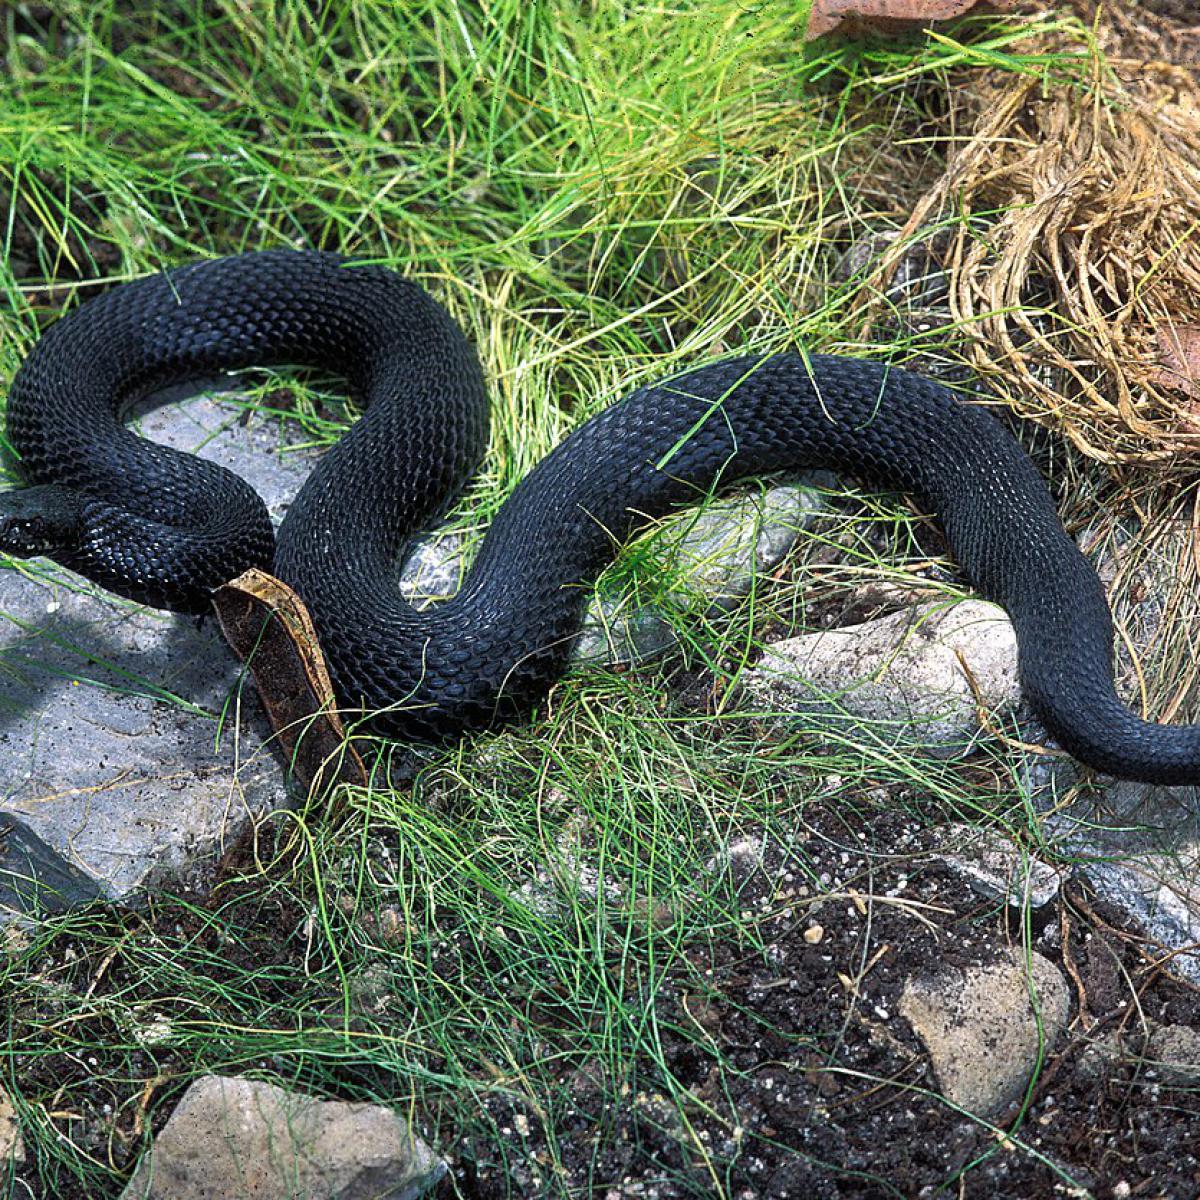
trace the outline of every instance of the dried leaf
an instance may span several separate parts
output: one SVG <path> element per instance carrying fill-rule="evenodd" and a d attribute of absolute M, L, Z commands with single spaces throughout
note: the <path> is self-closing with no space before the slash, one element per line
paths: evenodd
<path fill-rule="evenodd" d="M 347 742 L 323 656 L 306 607 L 293 590 L 266 572 L 252 569 L 216 590 L 213 602 L 221 629 L 236 655 L 249 666 L 281 749 L 289 775 L 309 796 L 320 797 L 340 783 L 365 785 L 368 773 L 353 746 Z"/>
<path fill-rule="evenodd" d="M 1183 393 L 1193 400 L 1200 400 L 1200 326 L 1169 326 L 1156 330 L 1156 339 L 1160 355 L 1160 361 L 1153 374 L 1154 381 Z"/>

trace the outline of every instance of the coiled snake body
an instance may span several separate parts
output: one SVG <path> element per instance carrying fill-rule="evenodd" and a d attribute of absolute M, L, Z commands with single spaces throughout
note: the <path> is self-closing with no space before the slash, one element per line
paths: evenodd
<path fill-rule="evenodd" d="M 308 604 L 341 701 L 370 715 L 374 729 L 392 737 L 426 739 L 484 725 L 530 706 L 562 670 L 590 583 L 621 544 L 650 519 L 740 477 L 821 466 L 915 495 L 938 514 L 953 553 L 976 588 L 1006 608 L 1017 630 L 1021 685 L 1041 718 L 1078 759 L 1116 775 L 1159 782 L 1200 782 L 1200 728 L 1147 724 L 1128 710 L 1113 691 L 1111 618 L 1100 582 L 1062 527 L 1034 465 L 996 420 L 929 380 L 867 361 L 787 353 L 722 361 L 638 390 L 576 430 L 525 478 L 497 516 L 457 596 L 420 613 L 403 602 L 396 587 L 396 563 L 405 543 L 453 500 L 485 450 L 488 404 L 480 366 L 459 328 L 432 297 L 391 271 L 316 252 L 269 251 L 198 263 L 112 289 L 52 326 L 19 370 L 8 397 L 8 431 L 29 487 L 0 495 L 0 549 L 19 555 L 47 554 L 116 593 L 161 608 L 203 612 L 213 589 L 252 566 L 275 570 Z M 249 485 L 221 467 L 140 439 L 120 422 L 128 403 L 165 384 L 221 369 L 288 362 L 339 372 L 366 406 L 365 414 L 318 463 L 273 539 L 265 506 Z"/>

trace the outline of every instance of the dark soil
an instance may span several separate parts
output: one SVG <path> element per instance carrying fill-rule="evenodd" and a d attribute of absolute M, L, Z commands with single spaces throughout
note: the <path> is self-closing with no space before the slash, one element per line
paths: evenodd
<path fill-rule="evenodd" d="M 777 847 L 744 879 L 743 907 L 763 912 L 764 949 L 718 944 L 696 952 L 656 995 L 664 1062 L 687 1091 L 685 1128 L 665 1093 L 661 1069 L 647 1062 L 643 1084 L 615 1109 L 593 1066 L 564 1074 L 561 1081 L 574 1112 L 558 1129 L 564 1181 L 579 1195 L 626 1197 L 848 1198 L 954 1196 L 1046 1198 L 1077 1195 L 1191 1198 L 1200 1195 L 1200 1075 L 1189 1088 L 1171 1086 L 1138 1058 L 1144 1021 L 1200 1026 L 1200 994 L 1152 967 L 1153 951 L 1133 932 L 1108 922 L 1075 887 L 1037 915 L 1034 949 L 1061 965 L 1067 951 L 1075 996 L 1071 1029 L 1036 1079 L 1029 1108 L 992 1118 L 1005 1137 L 947 1106 L 919 1042 L 896 1008 L 905 980 L 942 965 L 990 962 L 1006 941 L 1020 945 L 1019 917 L 981 899 L 942 865 L 914 866 L 918 829 L 891 815 L 876 821 L 861 840 L 827 813 L 824 830 L 804 847 L 807 862 L 815 858 L 826 887 L 860 896 L 797 909 L 785 857 Z M 543 1130 L 532 1110 L 495 1105 L 491 1114 L 501 1128 L 527 1128 L 520 1161 L 470 1137 L 453 1149 L 458 1187 L 468 1197 L 534 1196 L 545 1186 L 530 1163 L 550 1160 Z M 1120 1035 L 1122 1054 L 1111 1062 L 1089 1049 L 1095 1036 Z M 924 919 L 881 899 L 920 902 Z M 897 856 L 891 866 L 879 864 L 880 847 Z"/>
<path fill-rule="evenodd" d="M 442 1095 L 413 1118 L 453 1167 L 438 1196 L 476 1199 L 567 1194 L 621 1200 L 626 1197 L 843 1198 L 962 1196 L 1193 1198 L 1200 1194 L 1200 1076 L 1181 1087 L 1140 1057 L 1146 1030 L 1159 1023 L 1200 1026 L 1200 992 L 1165 975 L 1144 940 L 1094 907 L 1086 893 L 1073 884 L 1031 919 L 1033 948 L 1064 969 L 1073 995 L 1071 1024 L 1032 1084 L 1029 1104 L 980 1122 L 947 1105 L 921 1044 L 897 1009 L 905 980 L 945 965 L 985 964 L 1022 937 L 1021 913 L 978 896 L 926 849 L 922 826 L 889 812 L 851 827 L 841 812 L 807 813 L 805 837 L 787 847 L 767 842 L 761 854 L 734 852 L 728 876 L 756 945 L 718 940 L 691 948 L 654 994 L 659 1054 L 639 1060 L 631 1077 L 611 1081 L 604 1062 L 543 1053 L 538 1069 L 538 1105 L 517 1101 L 480 1076 L 477 1097 Z M 79 1150 L 129 1172 L 149 1130 L 160 1129 L 198 1065 L 185 1051 L 130 1052 L 127 1033 L 92 1015 L 89 1029 L 73 1023 L 73 991 L 131 999 L 142 983 L 121 961 L 90 961 L 85 944 L 58 941 L 46 963 L 65 989 L 61 1012 L 9 1013 L 17 1029 L 66 1020 L 72 1035 L 14 1063 L 24 1097 L 59 1094 L 74 1116 L 56 1122 Z M 316 1021 L 337 996 L 305 983 L 304 913 L 295 904 L 248 881 L 223 889 L 220 900 L 127 919 L 130 938 L 183 938 L 192 956 L 208 951 L 215 978 L 226 960 L 244 993 L 248 968 L 264 981 L 257 1004 L 295 1006 Z M 306 1090 L 358 1099 L 395 1090 L 376 1067 L 345 1062 L 340 1077 L 313 1079 Z M 87 1200 L 120 1192 L 41 1173 L 47 1164 L 28 1161 L 15 1173 L 32 1197 Z M 553 1051 L 558 1030 L 551 1006 L 532 1018 L 541 1044 Z M 149 986 L 147 1004 L 170 1004 Z M 288 1077 L 283 1083 L 305 1091 L 305 1080 Z"/>

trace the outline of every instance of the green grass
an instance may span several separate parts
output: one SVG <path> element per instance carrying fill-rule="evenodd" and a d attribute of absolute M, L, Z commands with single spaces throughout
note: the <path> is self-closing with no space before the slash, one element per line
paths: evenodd
<path fill-rule="evenodd" d="M 95 0 L 55 5 L 52 18 L 0 11 L 0 177 L 10 200 L 0 211 L 0 388 L 48 320 L 106 283 L 194 257 L 281 245 L 334 247 L 394 265 L 426 283 L 450 308 L 479 349 L 494 395 L 494 435 L 486 466 L 452 520 L 476 532 L 526 471 L 574 426 L 640 382 L 721 353 L 794 345 L 904 358 L 927 345 L 860 345 L 853 308 L 858 281 L 835 278 L 837 257 L 861 233 L 903 224 L 906 203 L 943 162 L 927 131 L 953 72 L 984 66 L 1051 75 L 1070 64 L 1020 52 L 1018 27 L 976 22 L 945 34 L 880 45 L 805 47 L 800 7 L 790 0 L 652 5 L 545 3 L 179 3 L 145 6 Z M 358 792 L 335 828 L 316 811 L 281 817 L 259 846 L 271 875 L 218 893 L 215 902 L 157 899 L 144 915 L 91 912 L 55 919 L 0 962 L 7 1027 L 0 1080 L 23 1120 L 31 1177 L 49 1194 L 115 1195 L 158 1110 L 203 1071 L 253 1072 L 322 1094 L 382 1100 L 414 1115 L 439 1145 L 472 1147 L 479 1172 L 520 1194 L 581 1195 L 585 1182 L 562 1166 L 578 1130 L 564 1071 L 594 1072 L 606 1107 L 661 1095 L 690 1165 L 655 1167 L 691 1195 L 724 1194 L 732 1154 L 701 1139 L 695 1127 L 741 1128 L 735 1104 L 704 1108 L 669 1056 L 656 995 L 665 982 L 712 989 L 701 965 L 724 945 L 764 962 L 769 940 L 729 875 L 706 864 L 744 833 L 800 847 L 811 801 L 844 809 L 848 829 L 884 795 L 919 816 L 1027 821 L 1002 758 L 972 776 L 866 744 L 823 748 L 767 736 L 751 713 L 683 714 L 669 699 L 678 672 L 705 669 L 730 682 L 758 652 L 764 632 L 803 626 L 870 574 L 912 581 L 913 519 L 892 500 L 859 497 L 808 541 L 814 563 L 719 614 L 669 602 L 683 589 L 660 542 L 639 543 L 612 572 L 608 586 L 665 602 L 684 644 L 680 656 L 634 673 L 579 670 L 561 684 L 530 725 L 466 742 L 427 769 L 410 792 Z M 279 418 L 292 446 L 328 443 L 345 425 L 316 404 L 321 385 L 297 383 Z M 698 1025 L 684 1032 L 723 1082 L 746 1074 Z M 545 1144 L 535 1155 L 512 1124 L 514 1111 L 536 1120 Z M 253 404 L 278 407 L 276 376 L 254 376 Z M 821 890 L 803 847 L 792 850 L 794 871 Z M 594 1142 L 596 1186 L 604 1185 L 604 1120 Z"/>

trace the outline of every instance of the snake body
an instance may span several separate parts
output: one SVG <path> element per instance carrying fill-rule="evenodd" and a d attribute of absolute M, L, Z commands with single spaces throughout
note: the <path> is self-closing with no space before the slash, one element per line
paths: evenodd
<path fill-rule="evenodd" d="M 1061 525 L 1040 475 L 1016 442 L 991 415 L 923 377 L 863 360 L 789 353 L 724 360 L 639 389 L 578 428 L 522 481 L 498 514 L 458 595 L 424 612 L 407 605 L 396 588 L 397 561 L 408 541 L 452 502 L 481 458 L 488 432 L 488 398 L 477 357 L 451 317 L 421 288 L 391 271 L 320 252 L 267 251 L 196 263 L 112 289 L 54 324 L 35 346 L 13 381 L 7 405 L 8 433 L 29 486 L 0 495 L 0 549 L 19 555 L 45 554 L 113 591 L 147 605 L 204 612 L 213 589 L 252 566 L 271 570 L 296 589 L 310 609 L 340 702 L 366 714 L 376 732 L 403 739 L 443 738 L 527 710 L 562 671 L 590 584 L 623 542 L 649 521 L 742 476 L 824 467 L 913 495 L 938 515 L 952 552 L 976 589 L 1005 607 L 1017 631 L 1022 690 L 1049 728 L 1078 759 L 1116 775 L 1157 782 L 1200 783 L 1200 728 L 1159 726 L 1134 716 L 1114 692 L 1111 618 L 1101 583 Z M 121 423 L 129 403 L 168 383 L 250 364 L 308 364 L 341 374 L 366 412 L 321 459 L 291 506 L 275 539 L 263 502 L 243 480 L 218 466 L 146 441 Z"/>

